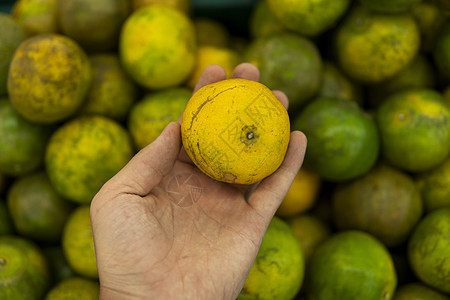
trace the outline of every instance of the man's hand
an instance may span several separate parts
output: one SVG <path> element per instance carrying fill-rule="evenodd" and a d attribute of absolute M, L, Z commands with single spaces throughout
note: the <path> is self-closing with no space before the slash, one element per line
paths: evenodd
<path fill-rule="evenodd" d="M 242 288 L 257 254 L 267 227 L 288 190 L 302 163 L 306 147 L 306 138 L 300 131 L 292 132 L 288 149 L 283 163 L 277 171 L 257 184 L 250 187 L 217 182 L 202 173 L 191 161 L 182 147 L 179 122 L 171 122 L 157 139 L 134 156 L 126 166 L 103 186 L 91 203 L 91 217 L 100 283 L 101 299 L 235 299 Z M 195 89 L 225 79 L 225 72 L 220 66 L 212 65 L 206 68 Z M 236 67 L 232 77 L 259 80 L 259 70 L 252 65 L 245 63 Z M 283 92 L 274 91 L 285 107 L 289 104 Z"/>

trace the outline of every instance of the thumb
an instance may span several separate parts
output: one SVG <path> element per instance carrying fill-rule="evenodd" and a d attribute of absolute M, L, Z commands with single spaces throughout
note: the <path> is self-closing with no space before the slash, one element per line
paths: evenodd
<path fill-rule="evenodd" d="M 250 196 L 248 202 L 260 215 L 266 217 L 266 219 L 270 221 L 289 189 L 303 162 L 305 154 L 307 142 L 306 136 L 300 131 L 292 131 L 288 149 L 285 158 L 278 170 L 268 177 L 261 181 L 261 182 Z"/>
<path fill-rule="evenodd" d="M 145 196 L 161 181 L 163 177 L 171 171 L 180 151 L 181 146 L 180 125 L 176 122 L 171 122 L 165 128 L 156 140 L 141 150 L 112 178 L 105 185 L 121 193 L 134 194 L 141 196 Z"/>

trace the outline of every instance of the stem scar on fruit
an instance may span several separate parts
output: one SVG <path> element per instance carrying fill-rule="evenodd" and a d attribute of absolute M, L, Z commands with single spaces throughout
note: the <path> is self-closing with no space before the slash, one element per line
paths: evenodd
<path fill-rule="evenodd" d="M 257 130 L 257 128 L 255 125 L 247 126 L 247 125 L 242 128 L 242 133 L 240 139 L 240 141 L 244 143 L 246 145 L 250 145 L 256 143 L 256 142 L 259 138 L 259 135 L 256 134 Z"/>

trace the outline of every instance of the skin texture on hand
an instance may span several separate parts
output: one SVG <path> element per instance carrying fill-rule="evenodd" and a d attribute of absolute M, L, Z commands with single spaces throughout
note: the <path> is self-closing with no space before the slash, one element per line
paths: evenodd
<path fill-rule="evenodd" d="M 171 122 L 158 138 L 135 155 L 126 166 L 105 184 L 91 202 L 91 217 L 100 283 L 100 299 L 235 299 L 242 288 L 254 261 L 267 228 L 302 164 L 307 142 L 304 134 L 293 130 L 284 162 L 277 171 L 257 184 L 250 186 L 235 185 L 215 181 L 204 174 L 193 164 L 182 147 L 179 122 Z M 205 69 L 195 89 L 225 79 L 225 72 L 220 66 L 212 65 Z M 236 67 L 233 77 L 254 80 L 259 80 L 259 70 L 251 64 L 243 63 Z M 274 91 L 284 106 L 288 106 L 288 99 L 282 92 Z"/>

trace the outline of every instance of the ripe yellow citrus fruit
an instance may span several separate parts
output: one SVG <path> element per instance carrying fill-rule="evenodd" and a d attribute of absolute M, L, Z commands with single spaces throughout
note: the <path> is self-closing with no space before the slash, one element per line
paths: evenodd
<path fill-rule="evenodd" d="M 19 45 L 27 38 L 26 33 L 24 27 L 14 20 L 10 15 L 0 12 L 0 28 L 2 28 L 2 33 L 0 36 L 0 96 L 7 94 L 7 81 L 10 63 L 13 57 L 14 52 Z"/>
<path fill-rule="evenodd" d="M 136 82 L 149 89 L 160 89 L 178 85 L 184 82 L 190 74 L 195 64 L 197 44 L 193 22 L 188 16 L 175 9 L 163 4 L 154 4 L 137 10 L 128 18 L 122 28 L 119 45 L 119 53 L 123 66 Z"/>
<path fill-rule="evenodd" d="M 0 236 L 0 299 L 5 300 L 30 299 L 41 299 L 50 285 L 50 273 L 47 262 L 41 250 L 37 245 L 30 241 L 21 237 L 15 236 Z"/>
<path fill-rule="evenodd" d="M 420 219 L 423 209 L 422 201 L 420 193 L 413 180 L 409 175 L 387 165 L 377 165 L 366 174 L 350 182 L 343 183 L 337 186 L 332 196 L 333 212 L 334 221 L 337 228 L 342 230 L 353 229 L 364 231 L 369 233 L 378 239 L 388 247 L 398 246 L 405 241 L 414 227 Z"/>
<path fill-rule="evenodd" d="M 274 217 L 269 225 L 260 247 L 259 251 L 242 290 L 237 299 L 242 300 L 250 300 L 293 299 L 299 291 L 303 283 L 304 271 L 304 263 L 302 251 L 300 244 L 290 227 L 280 218 Z"/>
<path fill-rule="evenodd" d="M 450 108 L 445 102 L 441 94 L 433 90 L 425 89 L 412 89 L 396 93 L 392 95 L 379 106 L 376 113 L 376 118 L 379 128 L 381 143 L 381 154 L 391 164 L 403 170 L 414 172 L 426 171 L 438 166 L 446 159 L 450 152 Z"/>
<path fill-rule="evenodd" d="M 450 156 L 442 163 L 435 168 L 427 172 L 421 173 L 416 177 L 417 183 L 422 195 L 422 200 L 424 204 L 424 208 L 427 213 L 439 208 L 444 207 L 450 207 Z"/>
<path fill-rule="evenodd" d="M 308 299 L 326 300 L 333 299 L 360 300 L 358 299 L 373 300 L 391 299 L 394 293 L 397 283 L 397 278 L 392 258 L 390 254 L 384 246 L 374 237 L 366 233 L 351 230 L 353 231 L 344 231 L 333 235 L 322 243 L 316 250 L 309 266 L 309 277 L 307 283 L 307 289 Z"/>
<path fill-rule="evenodd" d="M 373 12 L 362 6 L 355 6 L 352 10 L 345 18 L 337 29 L 335 38 L 336 44 L 336 53 L 337 59 L 342 69 L 348 75 L 355 80 L 366 83 L 374 83 L 379 82 L 392 76 L 401 70 L 411 62 L 418 52 L 420 43 L 420 35 L 419 30 L 412 16 L 406 13 L 392 14 L 383 14 Z"/>
<path fill-rule="evenodd" d="M 90 279 L 75 276 L 64 280 L 53 286 L 51 290 L 46 294 L 45 300 L 76 300 L 80 299 L 87 300 L 99 300 L 99 289 L 100 291 L 99 283 Z"/>
<path fill-rule="evenodd" d="M 89 203 L 101 187 L 126 164 L 133 155 L 134 151 L 129 134 L 119 123 L 101 116 L 86 116 L 76 118 L 58 128 L 51 137 L 47 147 L 45 161 L 46 169 L 51 182 L 57 192 L 66 198 L 77 203 Z"/>
<path fill-rule="evenodd" d="M 425 216 L 416 227 L 409 239 L 407 251 L 408 257 L 411 267 L 418 278 L 426 284 L 444 293 L 450 294 L 450 258 L 448 254 L 450 253 L 450 243 L 449 239 L 450 225 L 450 207 L 446 207 L 435 210 Z"/>
<path fill-rule="evenodd" d="M 88 91 L 91 80 L 91 70 L 89 61 L 84 51 L 70 38 L 56 34 L 41 34 L 25 40 L 17 49 L 11 62 L 8 80 L 8 92 L 11 100 L 17 111 L 30 121 L 41 123 L 52 123 L 64 120 L 75 113 L 82 103 Z"/>
<path fill-rule="evenodd" d="M 170 122 L 178 120 L 192 95 L 192 90 L 182 87 L 173 87 L 151 93 L 138 102 L 131 108 L 128 120 L 128 129 L 133 139 L 136 148 L 139 150 L 143 148 L 155 140 L 160 135 L 163 130 Z"/>
<path fill-rule="evenodd" d="M 90 216 L 90 210 L 89 205 L 81 205 L 71 213 L 65 225 L 62 236 L 62 247 L 68 263 L 76 273 L 82 276 L 94 279 L 98 279 L 98 272 L 96 262 L 96 258 Z"/>
<path fill-rule="evenodd" d="M 87 51 L 111 51 L 117 49 L 120 31 L 123 23 L 131 11 L 131 6 L 128 0 L 98 0 L 94 1 L 86 0 L 74 0 L 70 1 L 57 1 L 57 14 L 61 32 L 79 43 Z"/>
<path fill-rule="evenodd" d="M 372 117 L 362 110 L 355 102 L 334 98 L 318 98 L 309 103 L 299 114 L 294 121 L 294 128 L 303 131 L 308 139 L 308 147 L 305 158 L 305 166 L 317 173 L 323 178 L 330 181 L 343 181 L 355 178 L 369 171 L 378 159 L 379 151 L 379 139 L 376 124 Z"/>
<path fill-rule="evenodd" d="M 304 35 L 315 36 L 320 34 L 334 25 L 345 12 L 350 4 L 350 0 L 306 0 L 302 1 L 282 0 L 267 0 L 268 3 L 271 10 L 277 19 L 287 28 Z"/>
<path fill-rule="evenodd" d="M 290 138 L 290 126 L 289 117 L 285 108 L 269 88 L 259 82 L 243 79 L 229 79 L 207 85 L 197 91 L 191 98 L 187 105 L 182 117 L 181 128 L 182 142 L 187 153 L 200 170 L 216 180 L 225 182 L 247 184 L 254 183 L 268 176 L 278 169 L 284 158 Z"/>
<path fill-rule="evenodd" d="M 209 65 L 213 64 L 217 64 L 224 68 L 227 78 L 231 78 L 234 68 L 239 64 L 240 60 L 238 53 L 234 50 L 230 48 L 209 46 L 198 46 L 197 57 L 195 66 L 186 84 L 189 88 L 194 89 L 194 88 L 203 72 L 204 69 Z"/>
<path fill-rule="evenodd" d="M 23 25 L 29 36 L 44 33 L 57 33 L 59 30 L 59 26 L 57 18 L 57 6 L 58 0 L 19 0 L 14 3 L 12 10 L 12 16 L 18 23 Z"/>
<path fill-rule="evenodd" d="M 43 165 L 45 153 L 46 145 L 52 131 L 50 127 L 46 125 L 33 123 L 25 119 L 15 110 L 8 98 L 0 99 L 0 172 L 6 175 L 15 177 L 24 175 L 38 169 Z"/>
<path fill-rule="evenodd" d="M 8 206 L 16 229 L 19 234 L 37 241 L 51 242 L 55 242 L 59 241 L 65 222 L 72 209 L 72 204 L 57 193 L 51 184 L 45 172 L 38 172 L 38 173 L 22 177 L 14 181 L 7 194 L 8 202 Z"/>
<path fill-rule="evenodd" d="M 260 82 L 264 84 L 271 89 L 281 90 L 288 96 L 290 110 L 298 108 L 313 96 L 318 91 L 321 82 L 322 60 L 318 49 L 316 45 L 308 39 L 291 32 L 282 32 L 282 33 L 260 37 L 252 41 L 247 48 L 244 54 L 245 61 L 248 61 L 258 67 L 261 73 Z"/>
<path fill-rule="evenodd" d="M 120 60 L 116 54 L 108 54 L 102 53 L 89 56 L 89 60 L 91 64 L 93 75 L 92 83 L 84 101 L 79 111 L 80 114 L 97 114 L 119 121 L 124 121 L 128 115 L 129 110 L 137 98 L 138 94 L 138 88 L 121 66 Z"/>
<path fill-rule="evenodd" d="M 281 204 L 276 213 L 279 217 L 286 217 L 293 216 L 300 213 L 304 212 L 311 208 L 315 202 L 319 193 L 322 181 L 319 175 L 304 168 L 302 168 L 295 177 L 293 182 L 288 192 L 284 198 Z"/>

